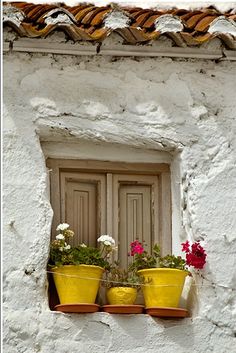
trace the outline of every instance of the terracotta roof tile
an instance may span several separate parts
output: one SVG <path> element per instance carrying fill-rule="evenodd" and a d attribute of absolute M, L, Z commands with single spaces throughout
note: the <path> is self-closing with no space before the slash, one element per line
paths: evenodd
<path fill-rule="evenodd" d="M 86 6 L 86 7 L 82 9 L 76 13 L 75 18 L 78 23 L 82 22 L 84 18 L 85 17 L 90 13 L 91 13 L 94 8 L 94 6 Z"/>
<path fill-rule="evenodd" d="M 152 15 L 147 18 L 143 24 L 143 28 L 154 28 L 155 26 L 155 22 L 160 15 L 158 14 L 154 14 L 156 15 Z"/>
<path fill-rule="evenodd" d="M 91 21 L 91 24 L 97 26 L 102 26 L 102 25 L 104 18 L 111 10 L 108 11 L 107 8 L 103 8 L 105 9 L 98 12 L 95 15 Z"/>
<path fill-rule="evenodd" d="M 131 27 L 130 26 L 130 31 L 134 37 L 135 39 L 135 43 L 138 42 L 143 42 L 150 41 L 150 37 L 143 31 L 138 29 L 139 28 Z"/>
<path fill-rule="evenodd" d="M 179 47 L 183 47 L 186 46 L 185 42 L 183 40 L 183 38 L 182 38 L 180 33 L 174 33 L 168 32 L 170 33 L 166 33 L 166 36 L 170 38 L 171 38 L 175 45 Z"/>
<path fill-rule="evenodd" d="M 39 29 L 36 27 L 34 27 L 27 23 L 25 23 L 22 25 L 25 32 L 27 36 L 32 38 L 41 37 L 45 37 L 53 30 L 55 26 L 51 25 L 47 26 L 47 28 Z"/>
<path fill-rule="evenodd" d="M 187 19 L 186 20 L 187 27 L 190 29 L 194 29 L 196 25 L 197 25 L 199 21 L 205 17 L 205 13 L 201 12 L 196 13 L 198 14 L 193 14 L 192 16 Z"/>
<path fill-rule="evenodd" d="M 136 18 L 136 22 L 131 26 L 138 27 L 142 27 L 144 23 L 145 23 L 148 18 L 150 18 L 150 12 L 146 12 L 148 11 L 141 13 L 140 12 Z"/>
<path fill-rule="evenodd" d="M 224 33 L 220 34 L 216 37 L 220 38 L 225 45 L 226 46 L 230 49 L 235 50 L 236 50 L 236 41 L 232 41 L 231 36 L 229 34 L 225 34 Z"/>
<path fill-rule="evenodd" d="M 130 29 L 131 28 L 123 28 L 121 29 L 117 29 L 117 33 L 119 33 L 125 41 L 127 43 L 131 44 L 135 44 L 137 43 L 136 39 L 132 33 Z"/>
<path fill-rule="evenodd" d="M 181 36 L 186 44 L 188 45 L 186 46 L 194 46 L 199 45 L 198 41 L 189 33 L 185 32 L 183 32 L 182 31 Z"/>
<path fill-rule="evenodd" d="M 50 5 L 46 8 L 42 8 L 38 11 L 37 16 L 37 22 L 40 23 L 44 23 L 45 17 L 45 13 L 49 13 L 51 10 L 55 9 L 55 6 L 50 6 Z"/>
<path fill-rule="evenodd" d="M 104 28 L 98 28 L 100 29 L 95 29 L 92 35 L 93 40 L 99 40 L 99 41 L 105 38 L 109 32 L 109 30 Z"/>
<path fill-rule="evenodd" d="M 206 32 L 209 27 L 211 23 L 215 19 L 219 16 L 216 15 L 208 15 L 206 16 L 199 21 L 196 25 L 197 26 L 194 26 L 195 31 Z"/>
<path fill-rule="evenodd" d="M 90 36 L 85 30 L 75 26 L 68 28 L 68 34 L 70 30 L 71 32 L 72 37 L 73 35 L 72 39 L 78 38 L 77 39 L 77 40 L 90 41 L 92 40 L 91 34 Z"/>
<path fill-rule="evenodd" d="M 74 16 L 78 15 L 76 14 L 78 13 L 84 9 L 88 7 L 89 6 L 85 4 L 85 5 L 74 6 L 74 7 L 65 6 L 65 10 L 66 9 Z"/>
<path fill-rule="evenodd" d="M 193 16 L 199 13 L 200 12 L 194 12 L 196 11 L 192 12 L 187 12 L 180 16 L 182 21 L 187 21 Z"/>
<path fill-rule="evenodd" d="M 175 16 L 181 16 L 182 17 L 186 15 L 187 14 L 189 14 L 189 11 L 185 9 L 175 9 L 177 10 L 173 10 L 172 14 Z"/>
<path fill-rule="evenodd" d="M 59 29 L 64 31 L 69 37 L 75 41 L 102 41 L 112 32 L 116 32 L 124 39 L 125 43 L 134 44 L 147 42 L 158 38 L 163 35 L 168 37 L 173 41 L 173 45 L 182 46 L 198 46 L 217 37 L 220 39 L 225 46 L 235 50 L 236 43 L 236 18 L 235 9 L 226 13 L 222 13 L 212 7 L 200 10 L 190 11 L 183 9 L 162 10 L 144 9 L 136 7 L 130 8 L 127 7 L 121 8 L 116 5 L 111 5 L 100 7 L 89 4 L 80 4 L 72 7 L 62 4 L 36 4 L 21 2 L 13 2 L 11 3 L 4 3 L 5 10 L 3 19 L 5 24 L 12 27 L 19 35 L 33 38 L 38 37 L 45 37 L 51 32 Z M 123 15 L 124 19 L 122 23 L 111 28 L 109 28 L 106 21 L 109 16 L 112 16 L 112 12 Z M 216 33 L 211 26 L 218 18 L 225 23 L 224 30 L 219 30 L 223 27 L 219 25 Z M 173 19 L 172 27 L 165 23 L 165 18 Z M 159 26 L 160 19 L 164 27 Z M 125 22 L 126 16 L 129 21 Z M 21 15 L 17 17 L 17 12 Z M 158 21 L 158 27 L 156 24 L 157 19 Z M 167 16 L 162 18 L 163 15 Z"/>

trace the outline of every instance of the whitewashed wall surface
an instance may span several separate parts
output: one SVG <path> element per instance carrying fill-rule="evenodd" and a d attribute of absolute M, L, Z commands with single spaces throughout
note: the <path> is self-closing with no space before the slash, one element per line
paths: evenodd
<path fill-rule="evenodd" d="M 103 353 L 107 352 L 158 353 L 236 353 L 236 166 L 236 64 L 229 61 L 216 62 L 209 60 L 158 58 L 142 58 L 82 57 L 44 54 L 8 53 L 4 57 L 4 216 L 3 236 L 4 271 L 3 286 L 4 332 L 4 353 L 78 353 Z M 192 317 L 181 320 L 168 320 L 153 318 L 147 315 L 111 315 L 104 313 L 77 315 L 50 311 L 48 306 L 46 269 L 49 251 L 50 233 L 53 212 L 50 205 L 48 175 L 45 160 L 48 156 L 65 158 L 104 159 L 108 160 L 170 162 L 172 171 L 173 249 L 177 255 L 180 251 L 180 242 L 187 240 L 204 240 L 208 255 L 206 268 L 202 272 L 202 277 L 196 277 L 196 283 L 187 302 Z"/>

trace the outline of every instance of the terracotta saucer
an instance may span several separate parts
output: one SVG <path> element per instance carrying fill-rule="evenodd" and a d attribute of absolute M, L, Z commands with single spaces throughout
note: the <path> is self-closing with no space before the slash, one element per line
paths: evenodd
<path fill-rule="evenodd" d="M 56 305 L 54 308 L 54 310 L 59 311 L 66 313 L 91 313 L 98 312 L 100 308 L 100 306 L 96 304 L 90 304 L 84 303 L 82 304 L 64 304 Z"/>
<path fill-rule="evenodd" d="M 102 308 L 104 312 L 110 313 L 113 314 L 139 314 L 143 313 L 144 307 L 145 306 L 139 305 L 104 305 Z"/>
<path fill-rule="evenodd" d="M 188 311 L 185 309 L 180 308 L 162 307 L 150 307 L 145 309 L 146 313 L 152 316 L 160 317 L 164 317 L 173 318 L 171 317 L 179 318 L 183 318 L 188 316 Z"/>

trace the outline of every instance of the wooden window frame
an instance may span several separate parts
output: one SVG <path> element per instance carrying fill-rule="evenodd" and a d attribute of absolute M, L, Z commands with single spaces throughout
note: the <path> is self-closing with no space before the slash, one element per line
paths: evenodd
<path fill-rule="evenodd" d="M 116 162 L 92 160 L 56 159 L 48 158 L 46 164 L 50 171 L 50 180 L 51 186 L 50 188 L 51 202 L 54 213 L 52 228 L 52 234 L 55 234 L 56 226 L 64 220 L 61 219 L 60 190 L 60 176 L 61 172 L 101 173 L 105 173 L 107 177 L 107 187 L 106 204 L 112 204 L 115 196 L 114 193 L 114 184 L 118 182 L 113 177 L 114 173 L 119 175 L 121 180 L 124 175 L 130 174 L 151 176 L 158 176 L 158 203 L 159 205 L 157 225 L 158 229 L 158 237 L 162 252 L 162 255 L 166 255 L 172 251 L 171 202 L 171 183 L 170 168 L 169 164 L 163 163 L 138 163 Z M 105 225 L 103 229 L 104 234 L 117 235 L 118 230 L 114 228 L 113 217 L 117 217 L 117 210 L 107 207 Z"/>

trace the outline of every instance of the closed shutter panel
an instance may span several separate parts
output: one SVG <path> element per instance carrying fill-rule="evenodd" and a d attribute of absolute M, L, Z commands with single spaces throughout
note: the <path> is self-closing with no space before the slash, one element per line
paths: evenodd
<path fill-rule="evenodd" d="M 130 243 L 137 239 L 140 241 L 145 241 L 149 248 L 152 242 L 152 222 L 151 197 L 151 187 L 148 185 L 125 185 L 121 184 L 119 191 L 119 211 L 120 215 L 119 220 L 119 257 L 122 267 L 127 267 L 128 263 L 127 255 L 130 249 Z"/>
<path fill-rule="evenodd" d="M 157 176 L 139 175 L 121 175 L 118 174 L 113 176 L 113 205 L 114 213 L 113 217 L 114 225 L 114 236 L 118 242 L 119 250 L 118 258 L 121 266 L 126 268 L 128 264 L 128 260 L 127 255 L 130 249 L 130 243 L 137 239 L 146 244 L 145 248 L 147 251 L 151 251 L 152 244 L 160 242 L 159 223 L 159 217 L 158 213 L 159 209 L 159 190 L 158 185 L 159 181 Z"/>
<path fill-rule="evenodd" d="M 70 224 L 76 235 L 73 238 L 73 245 L 80 243 L 89 244 L 96 247 L 97 221 L 97 185 L 93 183 L 77 182 L 66 182 L 65 207 L 65 217 L 66 221 Z"/>
<path fill-rule="evenodd" d="M 102 228 L 104 231 L 105 215 L 105 177 L 104 175 L 84 173 L 61 173 L 61 213 L 63 221 L 70 224 L 70 228 L 74 230 L 75 234 L 71 241 L 71 245 L 77 245 L 81 243 L 92 246 L 97 246 L 97 237 L 101 234 Z"/>

